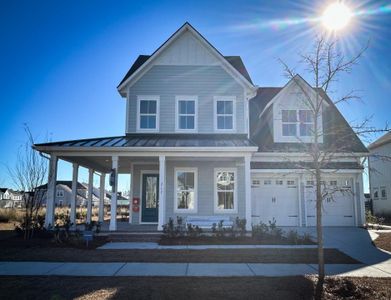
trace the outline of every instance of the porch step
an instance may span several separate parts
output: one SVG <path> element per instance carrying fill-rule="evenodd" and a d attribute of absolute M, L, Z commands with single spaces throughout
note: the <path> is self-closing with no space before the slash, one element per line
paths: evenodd
<path fill-rule="evenodd" d="M 161 234 L 159 233 L 153 233 L 155 234 L 148 233 L 144 234 L 140 233 L 134 234 L 126 233 L 128 234 L 120 234 L 116 233 L 118 234 L 109 234 L 108 237 L 109 242 L 157 242 L 160 240 Z"/>

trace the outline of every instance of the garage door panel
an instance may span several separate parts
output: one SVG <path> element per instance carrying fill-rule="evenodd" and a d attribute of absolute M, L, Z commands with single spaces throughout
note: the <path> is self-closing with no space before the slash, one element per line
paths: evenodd
<path fill-rule="evenodd" d="M 260 221 L 267 224 L 275 218 L 277 226 L 295 226 L 299 225 L 299 215 L 298 194 L 297 183 L 295 179 L 280 178 L 276 179 L 262 178 L 257 180 L 260 184 L 252 189 L 252 207 L 253 223 L 258 224 Z"/>
<path fill-rule="evenodd" d="M 354 213 L 354 205 L 353 203 L 354 199 L 351 186 L 351 178 L 341 178 L 337 179 L 333 178 L 326 181 L 326 188 L 330 190 L 330 195 L 325 197 L 322 203 L 322 222 L 323 226 L 355 226 Z M 307 226 L 316 226 L 316 200 L 315 189 L 313 185 L 305 185 L 305 197 L 307 209 Z M 337 191 L 341 189 L 342 191 Z"/>

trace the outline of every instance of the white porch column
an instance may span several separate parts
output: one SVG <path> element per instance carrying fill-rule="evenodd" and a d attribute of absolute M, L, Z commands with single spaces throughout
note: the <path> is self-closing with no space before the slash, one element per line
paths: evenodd
<path fill-rule="evenodd" d="M 117 201 L 118 181 L 118 156 L 113 156 L 112 159 L 112 171 L 113 169 L 115 175 L 114 186 L 112 187 L 111 206 L 111 213 L 109 229 L 111 231 L 116 231 L 117 227 Z"/>
<path fill-rule="evenodd" d="M 57 171 L 58 159 L 56 155 L 52 154 L 51 154 L 49 163 L 48 182 L 47 188 L 46 203 L 46 204 L 45 227 L 48 228 L 50 226 L 54 226 L 54 209 L 55 205 L 56 187 Z"/>
<path fill-rule="evenodd" d="M 89 169 L 88 189 L 87 210 L 87 223 L 91 223 L 92 212 L 92 208 L 93 190 L 93 179 L 94 171 L 93 169 Z"/>
<path fill-rule="evenodd" d="M 246 230 L 250 231 L 252 230 L 252 226 L 251 198 L 251 168 L 250 163 L 251 159 L 251 155 L 246 155 L 244 158 L 244 162 L 245 182 L 245 217 L 247 221 L 246 226 Z"/>
<path fill-rule="evenodd" d="M 73 223 L 72 228 L 76 228 L 76 212 L 77 192 L 78 174 L 78 170 L 79 166 L 77 163 L 72 163 L 73 167 L 72 186 L 71 205 L 70 218 L 71 223 Z"/>
<path fill-rule="evenodd" d="M 161 155 L 160 157 L 159 155 L 159 196 L 158 217 L 158 230 L 162 230 L 165 223 L 165 185 L 166 169 L 165 156 Z"/>
<path fill-rule="evenodd" d="M 99 206 L 99 216 L 98 220 L 100 223 L 104 222 L 104 207 L 105 189 L 105 178 L 106 174 L 105 173 L 101 173 L 100 178 L 100 187 Z"/>
<path fill-rule="evenodd" d="M 135 164 L 131 163 L 130 178 L 130 186 L 129 203 L 129 224 L 133 223 L 132 222 L 133 206 L 133 179 L 134 169 L 134 165 Z"/>

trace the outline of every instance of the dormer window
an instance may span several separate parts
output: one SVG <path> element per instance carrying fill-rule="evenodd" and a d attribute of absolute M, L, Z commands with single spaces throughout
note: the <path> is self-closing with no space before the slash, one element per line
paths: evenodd
<path fill-rule="evenodd" d="M 314 125 L 313 118 L 313 114 L 311 110 L 282 110 L 282 136 L 294 136 L 307 137 L 313 135 Z"/>
<path fill-rule="evenodd" d="M 137 115 L 137 127 L 138 131 L 158 131 L 159 125 L 159 96 L 138 96 Z"/>

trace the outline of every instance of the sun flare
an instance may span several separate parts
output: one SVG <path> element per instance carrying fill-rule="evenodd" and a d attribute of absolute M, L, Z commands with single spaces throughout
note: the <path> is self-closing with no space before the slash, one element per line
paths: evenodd
<path fill-rule="evenodd" d="M 324 12 L 322 17 L 323 25 L 328 29 L 333 31 L 337 31 L 342 29 L 346 27 L 349 23 L 351 19 L 352 15 L 352 14 L 349 8 L 344 4 L 340 2 L 336 2 L 334 3 L 329 5 Z"/>

